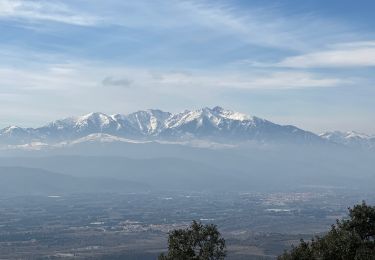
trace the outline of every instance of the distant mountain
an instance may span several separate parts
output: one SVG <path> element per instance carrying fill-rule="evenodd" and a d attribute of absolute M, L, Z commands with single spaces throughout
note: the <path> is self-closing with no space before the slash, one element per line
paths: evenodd
<path fill-rule="evenodd" d="M 166 120 L 164 129 L 160 132 L 159 136 L 166 137 L 187 137 L 191 136 L 195 138 L 206 138 L 225 141 L 229 140 L 234 141 L 252 140 L 261 141 L 308 141 L 318 141 L 321 139 L 314 134 L 289 125 L 285 126 L 279 125 L 257 117 L 253 117 L 240 113 L 227 110 L 220 107 L 206 108 L 194 111 L 186 111 L 172 115 Z"/>
<path fill-rule="evenodd" d="M 264 119 L 224 109 L 218 106 L 213 108 L 204 108 L 192 111 L 186 110 L 177 114 L 152 109 L 133 113 L 125 115 L 121 114 L 109 115 L 101 113 L 91 113 L 83 116 L 67 118 L 55 121 L 38 128 L 24 128 L 12 126 L 0 130 L 0 145 L 15 149 L 37 150 L 50 147 L 61 147 L 89 142 L 97 142 L 101 143 L 116 142 L 125 143 L 164 142 L 184 144 L 193 144 L 199 146 L 213 146 L 218 147 L 223 144 L 234 145 L 250 142 L 255 142 L 263 144 L 276 143 L 309 144 L 321 144 L 328 143 L 356 148 L 375 149 L 375 137 L 354 132 L 328 132 L 318 135 L 291 125 L 279 125 Z"/>
<path fill-rule="evenodd" d="M 128 115 L 108 115 L 101 113 L 92 113 L 79 117 L 73 117 L 55 121 L 38 128 L 22 128 L 13 126 L 0 130 L 0 143 L 5 144 L 18 145 L 33 144 L 39 146 L 69 142 L 76 140 L 82 141 L 105 136 L 107 140 L 125 141 L 123 139 L 142 141 L 184 141 L 197 139 L 228 143 L 243 141 L 249 141 L 266 142 L 270 141 L 285 142 L 323 142 L 322 138 L 312 133 L 290 125 L 279 125 L 263 119 L 224 109 L 220 107 L 206 108 L 193 111 L 186 111 L 175 114 L 158 110 L 139 111 Z"/>
<path fill-rule="evenodd" d="M 358 148 L 375 149 L 375 136 L 371 136 L 366 134 L 354 132 L 355 131 L 345 132 L 335 131 L 333 132 L 327 132 L 320 134 L 320 137 L 329 141 L 332 142 L 346 146 Z"/>
<path fill-rule="evenodd" d="M 174 114 L 157 110 L 140 111 L 127 115 L 108 115 L 101 113 L 92 113 L 79 117 L 73 117 L 55 121 L 38 128 L 8 127 L 0 131 L 0 189 L 9 194 L 53 194 L 83 192 L 120 192 L 158 190 L 178 190 L 211 191 L 215 190 L 240 191 L 290 190 L 296 188 L 304 190 L 309 187 L 333 187 L 339 189 L 373 190 L 375 181 L 374 170 L 375 154 L 367 149 L 373 146 L 373 137 L 355 133 L 344 133 L 336 132 L 319 135 L 292 126 L 275 124 L 267 120 L 224 109 L 220 107 L 215 107 L 182 112 Z M 366 148 L 366 149 L 347 149 L 347 147 Z"/>

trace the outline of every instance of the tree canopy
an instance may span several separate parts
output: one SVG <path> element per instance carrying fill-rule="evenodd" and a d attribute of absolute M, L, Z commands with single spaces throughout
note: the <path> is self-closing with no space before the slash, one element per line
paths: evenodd
<path fill-rule="evenodd" d="M 222 238 L 220 233 L 215 225 L 203 225 L 199 222 L 193 221 L 189 228 L 175 230 L 169 233 L 168 244 L 168 251 L 166 255 L 162 254 L 159 256 L 159 260 L 218 260 L 224 259 L 226 255 L 225 244 L 225 240 Z"/>
<path fill-rule="evenodd" d="M 321 237 L 317 236 L 309 242 L 302 240 L 298 246 L 278 257 L 279 260 L 312 260 L 316 259 L 355 260 L 375 260 L 375 207 L 368 206 L 364 201 L 362 204 L 357 205 L 352 208 L 349 208 L 349 219 L 337 220 L 336 224 L 332 226 L 330 231 L 325 236 Z"/>

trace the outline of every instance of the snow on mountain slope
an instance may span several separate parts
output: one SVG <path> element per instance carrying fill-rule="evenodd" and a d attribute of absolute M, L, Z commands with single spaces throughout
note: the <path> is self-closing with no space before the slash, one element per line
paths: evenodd
<path fill-rule="evenodd" d="M 214 107 L 213 109 L 205 108 L 194 111 L 186 111 L 171 116 L 166 123 L 167 128 L 161 134 L 164 136 L 182 136 L 186 135 L 191 136 L 213 138 L 227 139 L 235 141 L 242 140 L 253 140 L 264 141 L 271 140 L 288 141 L 292 140 L 297 141 L 312 141 L 310 140 L 320 141 L 320 138 L 313 133 L 299 129 L 293 126 L 282 126 L 260 118 L 250 116 L 236 112 L 226 110 L 220 107 Z"/>
<path fill-rule="evenodd" d="M 23 128 L 16 126 L 10 126 L 0 130 L 0 143 L 7 144 L 22 144 L 26 143 L 34 138 L 35 138 L 33 129 L 27 128 Z"/>
<path fill-rule="evenodd" d="M 101 113 L 90 113 L 90 114 L 80 117 L 77 119 L 74 126 L 77 131 L 85 131 L 88 129 L 94 129 L 94 131 L 102 132 L 106 130 L 106 129 L 110 129 L 117 128 L 118 124 L 113 118 L 105 114 Z"/>
<path fill-rule="evenodd" d="M 74 140 L 87 141 L 93 140 L 98 142 L 107 141 L 122 141 L 126 140 L 155 141 L 182 142 L 196 140 L 223 143 L 227 144 L 246 141 L 253 141 L 265 143 L 270 142 L 315 143 L 330 142 L 334 141 L 326 135 L 318 136 L 312 133 L 290 125 L 285 126 L 273 123 L 267 120 L 224 109 L 218 106 L 213 108 L 206 107 L 201 109 L 191 111 L 187 110 L 180 113 L 173 114 L 159 110 L 150 110 L 140 111 L 126 115 L 121 114 L 109 115 L 101 113 L 92 113 L 79 117 L 73 117 L 55 121 L 38 128 L 28 128 L 10 127 L 0 130 L 0 143 L 7 144 L 47 143 L 51 144 L 68 143 Z"/>
<path fill-rule="evenodd" d="M 27 130 L 17 126 L 10 126 L 1 130 L 0 133 L 3 136 L 7 136 L 9 137 L 18 135 L 27 134 L 28 134 Z"/>
<path fill-rule="evenodd" d="M 352 131 L 346 132 L 335 131 L 331 132 L 326 132 L 319 135 L 322 138 L 335 143 L 358 148 L 366 148 L 375 149 L 375 137 L 365 134 Z"/>
<path fill-rule="evenodd" d="M 181 113 L 176 114 L 171 116 L 166 122 L 167 128 L 172 129 L 192 128 L 191 130 L 195 130 L 207 128 L 207 130 L 217 129 L 218 130 L 225 128 L 230 128 L 230 126 L 226 126 L 226 122 L 245 122 L 254 121 L 254 117 L 251 117 L 244 114 L 239 113 L 226 110 L 220 107 L 214 107 L 213 109 L 205 108 L 193 111 L 189 111 L 187 110 Z"/>
<path fill-rule="evenodd" d="M 61 141 L 74 138 L 81 137 L 94 133 L 101 133 L 103 132 L 115 134 L 119 126 L 118 122 L 112 118 L 112 117 L 102 113 L 92 113 L 79 117 L 72 117 L 59 120 L 50 123 L 45 126 L 38 128 L 34 129 L 34 133 L 42 140 L 47 141 L 55 140 L 53 141 Z"/>
<path fill-rule="evenodd" d="M 154 110 L 150 109 L 145 111 L 140 111 L 126 115 L 114 115 L 113 117 L 121 126 L 124 130 L 131 129 L 131 131 L 142 135 L 153 135 L 157 134 L 165 128 L 165 122 L 172 114 L 168 112 L 164 112 L 160 110 Z"/>
<path fill-rule="evenodd" d="M 44 143 L 40 142 L 30 142 L 32 143 L 20 144 L 12 145 L 8 145 L 5 147 L 0 148 L 0 149 L 11 150 L 18 150 L 33 151 L 37 151 L 51 148 L 49 144 Z"/>
<path fill-rule="evenodd" d="M 66 142 L 58 144 L 58 145 L 62 146 L 69 145 L 74 145 L 82 143 L 91 142 L 110 143 L 116 142 L 133 143 L 147 143 L 147 141 L 145 141 L 133 140 L 120 137 L 107 134 L 97 133 L 95 134 L 91 134 L 81 138 L 74 140 L 70 142 Z"/>

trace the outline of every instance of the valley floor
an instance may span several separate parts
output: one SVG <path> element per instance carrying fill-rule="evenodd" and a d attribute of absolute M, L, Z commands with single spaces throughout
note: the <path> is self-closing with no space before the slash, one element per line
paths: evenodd
<path fill-rule="evenodd" d="M 2 198 L 0 200 L 0 251 L 1 259 L 154 259 L 166 248 L 168 231 L 185 227 L 194 219 L 206 223 L 215 223 L 227 241 L 228 259 L 272 259 L 303 237 L 308 239 L 327 230 L 335 220 L 346 215 L 347 208 L 364 199 L 370 204 L 375 203 L 375 194 L 348 194 L 341 190 L 318 189 L 302 192 L 274 193 L 232 193 L 164 192 L 117 194 L 93 194 L 61 195 Z"/>

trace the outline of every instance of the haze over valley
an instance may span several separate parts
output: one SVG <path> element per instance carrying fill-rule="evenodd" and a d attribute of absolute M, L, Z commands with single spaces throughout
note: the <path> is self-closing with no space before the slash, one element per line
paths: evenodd
<path fill-rule="evenodd" d="M 134 189 L 136 183 L 139 190 L 228 190 L 237 191 L 260 190 L 296 190 L 311 186 L 324 186 L 339 189 L 371 189 L 374 184 L 374 177 L 372 173 L 374 166 L 373 137 L 356 134 L 340 135 L 336 132 L 318 135 L 290 125 L 282 126 L 263 119 L 224 109 L 220 107 L 215 107 L 173 114 L 156 110 L 141 111 L 128 115 L 115 115 L 109 116 L 99 113 L 92 113 L 81 117 L 58 120 L 39 128 L 28 128 L 8 127 L 2 130 L 0 137 L 2 141 L 0 164 L 4 172 L 12 171 L 11 177 L 20 174 L 20 183 L 24 182 L 24 173 L 46 175 L 48 170 L 50 180 L 65 177 L 67 182 L 78 183 L 85 180 L 73 178 L 85 178 L 94 185 L 97 178 L 103 178 L 109 183 L 119 180 L 124 181 L 124 189 L 120 188 L 117 182 L 112 191 Z M 60 186 L 61 191 L 77 191 L 85 186 L 80 185 L 63 185 L 64 182 L 56 181 Z M 14 192 L 33 191 L 29 189 L 19 189 L 15 188 Z M 43 191 L 43 187 L 36 186 L 35 191 L 39 193 Z M 108 192 L 108 184 L 102 190 Z M 16 183 L 17 177 L 9 180 Z M 3 185 L 10 187 L 4 179 Z M 125 185 L 127 181 L 135 185 Z M 32 186 L 33 182 L 25 181 Z"/>

